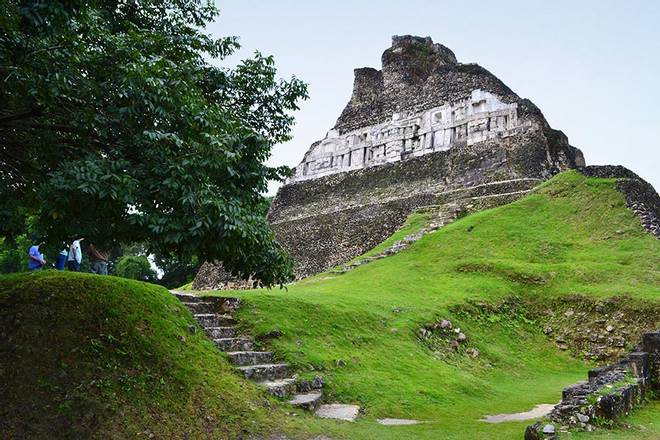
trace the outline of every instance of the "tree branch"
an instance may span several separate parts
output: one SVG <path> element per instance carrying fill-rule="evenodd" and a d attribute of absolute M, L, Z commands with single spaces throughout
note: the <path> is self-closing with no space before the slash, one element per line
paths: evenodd
<path fill-rule="evenodd" d="M 0 116 L 0 124 L 6 124 L 15 120 L 28 119 L 37 116 L 41 115 L 41 110 L 36 109 L 33 109 L 20 112 L 2 116 Z"/>

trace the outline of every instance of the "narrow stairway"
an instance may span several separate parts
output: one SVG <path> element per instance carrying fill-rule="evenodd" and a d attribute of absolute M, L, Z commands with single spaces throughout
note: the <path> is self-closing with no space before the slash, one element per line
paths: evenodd
<path fill-rule="evenodd" d="M 434 232 L 448 224 L 453 223 L 458 217 L 463 208 L 456 202 L 450 202 L 443 205 L 424 207 L 420 209 L 432 209 L 434 213 L 432 218 L 426 226 L 396 242 L 391 246 L 373 255 L 365 257 L 359 257 L 347 263 L 330 270 L 329 273 L 334 274 L 342 274 L 350 271 L 362 265 L 384 258 L 394 255 L 407 248 L 427 234 Z"/>
<path fill-rule="evenodd" d="M 272 395 L 282 399 L 289 398 L 288 404 L 312 411 L 317 409 L 321 401 L 322 394 L 320 389 L 297 394 L 298 387 L 295 377 L 291 377 L 288 364 L 284 363 L 275 363 L 271 352 L 254 350 L 254 343 L 252 339 L 246 336 L 237 334 L 236 322 L 231 313 L 240 308 L 240 299 L 236 298 L 208 297 L 200 297 L 179 292 L 171 292 L 190 310 L 199 324 L 218 349 L 226 354 L 237 370 L 246 378 L 255 382 L 267 390 Z"/>

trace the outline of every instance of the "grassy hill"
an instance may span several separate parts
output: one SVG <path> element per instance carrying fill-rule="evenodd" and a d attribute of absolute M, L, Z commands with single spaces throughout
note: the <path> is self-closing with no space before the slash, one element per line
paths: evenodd
<path fill-rule="evenodd" d="M 590 179 L 572 171 L 557 176 L 518 202 L 469 216 L 428 235 L 399 254 L 364 265 L 342 275 L 324 273 L 283 289 L 231 292 L 245 300 L 239 314 L 242 326 L 303 376 L 322 374 L 326 381 L 327 400 L 360 404 L 364 414 L 354 423 L 316 419 L 281 407 L 235 373 L 204 335 L 188 331 L 194 318 L 163 288 L 116 278 L 54 272 L 0 277 L 0 432 L 3 438 L 245 438 L 267 432 L 285 432 L 292 438 L 307 438 L 322 433 L 336 439 L 520 439 L 528 422 L 489 424 L 479 421 L 485 415 L 529 410 L 539 403 L 557 403 L 563 387 L 584 378 L 595 361 L 583 339 L 585 328 L 601 331 L 611 320 L 630 349 L 640 331 L 660 325 L 660 241 L 645 233 L 610 179 Z M 625 420 L 636 428 L 580 434 L 570 437 L 585 440 L 606 438 L 653 439 L 660 437 L 660 405 L 649 404 Z M 449 347 L 450 334 L 434 330 L 422 338 L 419 331 L 447 318 L 468 338 L 456 351 Z M 412 418 L 425 423 L 411 426 L 380 426 L 376 418 Z M 422 227 L 428 217 L 415 214 L 397 237 Z M 478 350 L 479 356 L 471 357 L 467 348 Z"/>
<path fill-rule="evenodd" d="M 242 308 L 243 323 L 269 347 L 304 374 L 325 374 L 331 400 L 361 404 L 365 415 L 354 424 L 318 421 L 315 428 L 337 437 L 375 439 L 419 438 L 468 439 L 478 438 L 501 439 L 520 438 L 527 422 L 488 424 L 479 421 L 484 415 L 525 411 L 538 404 L 559 402 L 562 387 L 586 378 L 586 371 L 593 365 L 580 350 L 562 350 L 554 339 L 559 327 L 566 327 L 567 337 L 578 341 L 585 324 L 606 327 L 594 319 L 604 307 L 609 317 L 629 322 L 625 351 L 637 342 L 638 332 L 658 327 L 660 314 L 660 241 L 642 231 L 639 220 L 627 209 L 613 179 L 587 178 L 576 172 L 567 172 L 553 178 L 527 197 L 509 205 L 471 215 L 430 234 L 397 255 L 373 262 L 342 275 L 325 273 L 290 286 L 287 290 L 235 292 L 248 304 Z M 442 337 L 419 338 L 420 327 L 448 318 L 467 335 L 466 347 L 476 348 L 481 354 L 475 358 L 467 357 L 463 347 L 454 353 Z M 387 417 L 410 418 L 428 422 L 418 426 L 379 426 L 374 420 Z M 660 426 L 637 432 L 635 438 L 658 438 Z M 420 223 L 419 215 L 406 225 L 406 234 Z M 542 330 L 550 322 L 556 332 L 547 336 Z M 283 333 L 280 338 L 268 339 L 274 328 Z M 657 405 L 647 410 L 658 415 Z"/>
<path fill-rule="evenodd" d="M 188 327 L 195 323 L 192 315 L 164 288 L 114 277 L 102 277 L 75 273 L 46 272 L 0 277 L 0 439 L 122 439 L 227 438 L 273 430 L 281 423 L 276 411 L 264 406 L 264 395 L 250 383 L 241 380 L 202 332 L 192 334 Z"/>

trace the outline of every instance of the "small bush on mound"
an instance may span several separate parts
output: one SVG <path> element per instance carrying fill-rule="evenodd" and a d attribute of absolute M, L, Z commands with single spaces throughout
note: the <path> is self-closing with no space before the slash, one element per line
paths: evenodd
<path fill-rule="evenodd" d="M 2 439 L 161 438 L 234 438 L 270 428 L 268 409 L 255 403 L 264 401 L 263 395 L 254 386 L 239 379 L 202 332 L 191 333 L 189 327 L 195 321 L 185 307 L 162 287 L 117 278 L 47 271 L 42 273 L 20 274 L 0 277 L 0 431 Z"/>
<path fill-rule="evenodd" d="M 146 256 L 130 255 L 124 255 L 118 261 L 116 267 L 116 274 L 121 277 L 136 280 L 149 282 L 156 280 L 156 274 Z"/>

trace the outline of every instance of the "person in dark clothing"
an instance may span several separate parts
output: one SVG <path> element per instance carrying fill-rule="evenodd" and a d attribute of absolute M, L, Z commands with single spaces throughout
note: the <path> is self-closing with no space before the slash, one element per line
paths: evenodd
<path fill-rule="evenodd" d="M 64 250 L 60 251 L 56 259 L 55 268 L 60 271 L 64 271 L 67 261 L 68 256 L 68 252 L 66 249 L 62 249 Z"/>
<path fill-rule="evenodd" d="M 94 245 L 90 244 L 87 250 L 87 254 L 89 259 L 92 272 L 93 273 L 101 275 L 108 275 L 107 265 L 108 267 L 108 258 L 106 254 L 96 249 Z"/>

